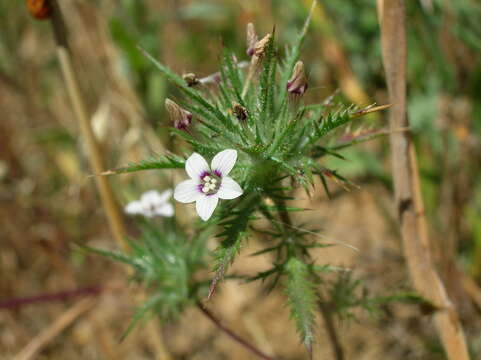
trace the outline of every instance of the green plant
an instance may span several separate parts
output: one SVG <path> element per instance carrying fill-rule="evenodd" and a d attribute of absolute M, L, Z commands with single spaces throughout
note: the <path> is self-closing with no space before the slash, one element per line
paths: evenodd
<path fill-rule="evenodd" d="M 106 174 L 115 174 L 155 169 L 167 170 L 185 167 L 190 178 L 177 186 L 174 197 L 181 202 L 196 202 L 198 213 L 205 222 L 196 222 L 194 234 L 188 240 L 181 229 L 172 223 L 162 232 L 145 226 L 140 245 L 131 240 L 134 251 L 127 255 L 96 251 L 133 266 L 136 271 L 136 278 L 155 288 L 150 299 L 139 311 L 133 323 L 150 309 L 166 318 L 179 313 L 184 306 L 203 297 L 206 280 L 194 280 L 196 272 L 208 262 L 214 271 L 209 287 L 208 298 L 212 297 L 245 243 L 247 237 L 257 233 L 267 239 L 265 248 L 254 255 L 269 254 L 273 260 L 272 268 L 247 279 L 247 281 L 265 281 L 271 290 L 278 287 L 283 288 L 303 344 L 310 350 L 314 337 L 315 317 L 320 299 L 321 277 L 335 269 L 326 264 L 321 266 L 314 263 L 311 253 L 312 249 L 328 246 L 316 236 L 316 230 L 292 220 L 291 213 L 307 210 L 287 205 L 294 198 L 295 190 L 302 189 L 308 194 L 313 191 L 315 178 L 320 178 L 327 193 L 330 178 L 349 186 L 350 182 L 335 170 L 326 168 L 323 160 L 327 157 L 343 158 L 339 151 L 354 144 L 371 139 L 384 132 L 372 132 L 340 138 L 337 134 L 337 130 L 364 114 L 385 108 L 370 106 L 362 109 L 334 102 L 333 97 L 316 104 L 303 104 L 303 96 L 308 87 L 303 64 L 300 60 L 302 47 L 309 23 L 308 19 L 294 44 L 281 59 L 275 44 L 275 34 L 270 34 L 259 40 L 249 52 L 251 59 L 247 71 L 242 69 L 235 55 L 225 48 L 219 74 L 203 82 L 193 74 L 179 76 L 146 52 L 143 53 L 185 98 L 180 105 L 169 99 L 165 103 L 172 120 L 171 132 L 188 144 L 183 152 L 192 153 L 186 160 L 180 155 L 166 154 L 110 171 Z M 206 261 L 205 239 L 214 233 L 221 243 Z M 267 221 L 268 227 L 256 226 L 260 219 Z M 205 159 L 214 158 L 210 168 Z M 176 264 L 173 268 L 168 267 L 171 260 Z M 228 183 L 230 193 L 223 192 Z M 353 295 L 348 291 L 335 294 Z M 223 199 L 216 210 L 219 198 Z"/>

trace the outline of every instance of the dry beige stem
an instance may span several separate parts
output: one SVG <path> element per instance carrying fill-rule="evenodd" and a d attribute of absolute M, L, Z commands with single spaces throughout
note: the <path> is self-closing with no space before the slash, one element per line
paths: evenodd
<path fill-rule="evenodd" d="M 465 291 L 479 310 L 481 310 L 481 290 L 476 282 L 473 278 L 466 274 L 460 273 L 462 278 L 462 280 L 461 281 Z"/>
<path fill-rule="evenodd" d="M 89 153 L 89 160 L 91 167 L 95 174 L 100 174 L 105 170 L 99 145 L 93 131 L 87 111 L 84 99 L 81 94 L 76 72 L 73 65 L 67 43 L 62 15 L 57 3 L 53 0 L 54 10 L 53 20 L 52 22 L 57 44 L 57 54 L 66 86 L 80 129 L 82 136 L 86 142 Z M 102 203 L 105 209 L 110 226 L 114 237 L 118 244 L 125 252 L 129 249 L 124 237 L 126 233 L 125 226 L 118 206 L 107 178 L 102 176 L 96 176 L 96 181 Z"/>
<path fill-rule="evenodd" d="M 391 131 L 390 138 L 392 153 L 392 166 L 396 203 L 401 229 L 405 254 L 410 274 L 416 289 L 426 298 L 435 304 L 438 309 L 434 314 L 435 325 L 440 336 L 445 350 L 450 360 L 467 360 L 469 357 L 463 330 L 456 310 L 447 295 L 444 286 L 435 270 L 432 258 L 419 180 L 415 151 L 409 132 L 403 132 Z M 403 0 L 378 1 L 379 21 L 381 25 L 383 57 L 391 105 L 390 124 L 391 129 L 409 128 L 409 122 L 406 113 L 406 64 L 407 52 L 405 28 L 405 5 Z"/>
<path fill-rule="evenodd" d="M 126 231 L 122 215 L 119 208 L 108 180 L 105 176 L 98 176 L 103 173 L 105 169 L 99 146 L 91 125 L 84 99 L 81 95 L 77 74 L 73 65 L 69 50 L 65 32 L 63 28 L 64 25 L 61 11 L 56 1 L 52 1 L 55 10 L 52 23 L 57 43 L 57 53 L 67 89 L 73 108 L 76 117 L 79 124 L 81 134 L 84 138 L 88 146 L 90 164 L 92 169 L 97 176 L 95 178 L 99 192 L 113 235 L 119 246 L 125 252 L 129 252 L 129 247 L 125 239 Z M 158 355 L 165 359 L 169 359 L 168 354 L 163 343 L 163 339 L 159 339 L 155 345 Z M 157 337 L 161 336 L 158 331 L 154 333 L 151 327 L 150 334 Z M 132 271 L 129 267 L 128 272 Z"/>
<path fill-rule="evenodd" d="M 89 152 L 89 160 L 94 173 L 99 174 L 103 172 L 105 168 L 100 153 L 100 148 L 93 132 L 91 124 L 87 114 L 85 105 L 81 96 L 78 84 L 69 54 L 66 48 L 59 46 L 57 52 L 62 71 L 69 95 L 73 105 L 74 111 L 79 122 L 81 132 L 87 144 Z M 119 246 L 125 251 L 129 248 L 125 241 L 124 237 L 126 233 L 122 217 L 111 188 L 106 177 L 96 176 L 96 181 L 101 199 L 103 204 L 114 236 Z"/>

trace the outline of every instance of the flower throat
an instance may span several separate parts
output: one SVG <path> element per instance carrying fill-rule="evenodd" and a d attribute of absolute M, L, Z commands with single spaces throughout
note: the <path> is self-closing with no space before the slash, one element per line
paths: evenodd
<path fill-rule="evenodd" d="M 214 173 L 209 173 L 202 177 L 201 181 L 200 188 L 203 193 L 207 195 L 212 195 L 216 193 L 219 189 L 221 183 L 220 179 L 221 180 L 219 176 Z"/>

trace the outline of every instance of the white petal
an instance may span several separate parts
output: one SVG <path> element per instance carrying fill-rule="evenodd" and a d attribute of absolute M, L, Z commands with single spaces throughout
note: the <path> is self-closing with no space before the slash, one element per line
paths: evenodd
<path fill-rule="evenodd" d="M 213 195 L 207 196 L 202 196 L 196 203 L 196 210 L 198 214 L 201 218 L 202 220 L 206 221 L 210 218 L 214 211 L 218 203 L 218 198 L 217 194 Z"/>
<path fill-rule="evenodd" d="M 145 206 L 149 206 L 151 204 L 155 204 L 160 203 L 160 193 L 156 190 L 149 190 L 151 191 L 144 192 L 141 197 L 140 200 Z"/>
<path fill-rule="evenodd" d="M 210 169 L 207 162 L 206 161 L 201 155 L 197 153 L 193 153 L 187 160 L 185 165 L 185 169 L 187 173 L 192 179 L 199 180 L 202 174 L 206 172 L 210 172 Z"/>
<path fill-rule="evenodd" d="M 172 196 L 173 192 L 172 189 L 167 189 L 159 195 L 159 202 L 164 203 L 168 201 Z"/>
<path fill-rule="evenodd" d="M 172 217 L 174 214 L 174 208 L 172 204 L 168 203 L 165 204 L 155 209 L 155 214 L 158 215 L 165 217 Z"/>
<path fill-rule="evenodd" d="M 127 214 L 134 215 L 143 214 L 143 207 L 141 202 L 139 201 L 135 201 L 131 202 L 125 206 L 124 210 Z"/>
<path fill-rule="evenodd" d="M 145 208 L 145 206 L 142 212 L 142 215 L 148 218 L 152 218 L 155 217 L 156 213 L 150 208 Z"/>
<path fill-rule="evenodd" d="M 211 165 L 212 171 L 218 170 L 221 176 L 227 176 L 231 170 L 234 166 L 237 158 L 237 151 L 232 149 L 228 149 L 218 153 L 212 160 Z"/>
<path fill-rule="evenodd" d="M 239 184 L 236 181 L 229 177 L 224 177 L 223 179 L 222 177 L 222 182 L 217 194 L 221 199 L 233 199 L 238 197 L 242 195 L 243 191 Z"/>
<path fill-rule="evenodd" d="M 200 192 L 198 188 L 199 182 L 191 179 L 178 183 L 174 191 L 174 198 L 178 201 L 184 203 L 188 203 L 193 202 L 197 200 L 204 195 Z"/>

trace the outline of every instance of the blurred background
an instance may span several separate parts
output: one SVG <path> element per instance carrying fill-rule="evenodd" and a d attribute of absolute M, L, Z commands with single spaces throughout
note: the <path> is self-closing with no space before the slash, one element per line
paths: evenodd
<path fill-rule="evenodd" d="M 212 325 L 195 309 L 189 309 L 177 323 L 161 324 L 153 320 L 137 328 L 122 343 L 118 342 L 141 298 L 142 290 L 128 282 L 125 269 L 103 258 L 74 251 L 73 242 L 115 249 L 88 165 L 85 149 L 62 79 L 49 22 L 31 18 L 23 1 L 0 1 L 0 359 L 12 359 L 33 342 L 41 343 L 39 359 L 248 359 L 253 357 Z M 245 25 L 253 21 L 261 36 L 275 28 L 280 52 L 293 40 L 307 16 L 311 1 L 297 0 L 63 0 L 62 4 L 75 63 L 96 134 L 100 140 L 107 168 L 114 168 L 168 149 L 172 141 L 168 134 L 169 121 L 163 106 L 166 95 L 175 98 L 176 92 L 137 49 L 138 44 L 179 73 L 193 72 L 202 77 L 216 72 L 223 46 L 229 47 L 245 60 Z M 474 359 L 481 356 L 481 211 L 481 3 L 476 0 L 417 0 L 407 2 L 409 115 L 417 149 L 425 203 L 436 262 L 453 301 L 457 304 Z M 321 185 L 311 199 L 299 192 L 299 202 L 313 209 L 305 219 L 320 226 L 325 236 L 356 246 L 358 253 L 346 247 L 321 248 L 316 261 L 351 268 L 369 291 L 377 294 L 410 287 L 392 200 L 388 138 L 384 137 L 343 152 L 348 161 L 333 160 L 329 165 L 360 186 L 348 192 L 332 184 L 333 198 L 327 200 Z M 305 102 L 321 101 L 337 91 L 346 102 L 361 105 L 388 103 L 380 49 L 380 35 L 375 0 L 324 0 L 317 5 L 302 55 L 311 83 Z M 353 309 L 357 319 L 336 323 L 347 359 L 444 359 L 443 352 L 428 316 L 416 306 L 389 305 L 374 317 Z M 266 296 L 259 283 L 225 282 L 211 305 L 220 318 L 263 350 L 286 359 L 307 359 L 280 293 Z M 152 188 L 162 189 L 172 184 L 172 176 L 153 171 L 109 178 L 121 205 Z M 268 258 L 248 256 L 259 247 L 253 238 L 233 268 L 260 270 L 270 267 Z M 320 318 L 315 348 L 316 359 L 334 358 Z M 364 129 L 387 127 L 387 112 L 359 119 Z"/>

